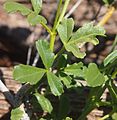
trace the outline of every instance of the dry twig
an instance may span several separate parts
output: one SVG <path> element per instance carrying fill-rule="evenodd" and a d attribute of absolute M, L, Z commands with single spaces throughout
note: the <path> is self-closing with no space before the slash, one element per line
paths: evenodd
<path fill-rule="evenodd" d="M 68 18 L 78 7 L 83 1 L 84 0 L 77 0 L 77 1 L 70 10 L 65 16 L 65 18 Z"/>

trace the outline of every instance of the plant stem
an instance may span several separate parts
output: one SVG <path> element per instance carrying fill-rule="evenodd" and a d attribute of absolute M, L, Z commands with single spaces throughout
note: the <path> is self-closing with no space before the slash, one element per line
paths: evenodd
<path fill-rule="evenodd" d="M 59 55 L 60 55 L 64 52 L 65 48 L 64 45 L 59 52 L 55 55 L 55 59 L 59 57 Z"/>
<path fill-rule="evenodd" d="M 56 15 L 53 28 L 52 29 L 52 33 L 50 35 L 50 48 L 53 53 L 54 48 L 54 44 L 56 36 L 56 26 L 59 16 L 62 3 L 62 0 L 60 0 L 58 4 L 57 12 Z"/>
<path fill-rule="evenodd" d="M 54 24 L 52 31 L 55 31 L 56 25 L 59 17 L 62 4 L 62 0 L 59 0 L 58 7 L 55 19 Z"/>
<path fill-rule="evenodd" d="M 87 115 L 95 108 L 94 105 L 94 103 L 91 104 L 91 103 L 87 106 L 86 110 L 84 107 L 84 110 L 80 117 L 79 116 L 78 120 L 85 120 Z"/>
<path fill-rule="evenodd" d="M 81 115 L 78 119 L 79 120 L 85 120 L 86 116 L 95 108 L 97 107 L 96 103 L 97 103 L 102 95 L 106 88 L 106 86 L 101 86 L 103 87 L 92 88 L 90 92 L 90 93 L 88 98 L 90 99 L 88 99 L 86 104 L 84 110 Z"/>
<path fill-rule="evenodd" d="M 103 101 L 101 101 L 96 104 L 98 107 L 105 106 L 111 106 L 111 102 Z"/>
<path fill-rule="evenodd" d="M 107 83 L 107 87 L 109 91 L 112 101 L 113 107 L 112 105 L 113 111 L 117 109 L 116 107 L 117 103 L 117 96 L 116 92 L 114 88 L 114 84 L 112 80 L 111 80 Z"/>
<path fill-rule="evenodd" d="M 109 118 L 109 114 L 108 114 L 103 117 L 98 120 L 104 120 L 108 118 Z"/>
<path fill-rule="evenodd" d="M 42 23 L 40 24 L 47 30 L 49 34 L 52 34 L 52 31 L 51 30 L 46 24 Z"/>
<path fill-rule="evenodd" d="M 69 4 L 70 0 L 66 0 L 64 4 L 63 9 L 57 23 L 55 29 L 57 28 L 59 24 L 62 20 L 64 16 L 66 11 Z"/>
<path fill-rule="evenodd" d="M 54 42 L 56 37 L 56 33 L 51 30 L 48 26 L 42 23 L 40 24 L 49 32 L 50 36 L 50 48 L 53 53 L 54 46 Z"/>
<path fill-rule="evenodd" d="M 113 52 L 117 44 L 117 34 L 116 36 L 112 46 L 111 52 Z"/>
<path fill-rule="evenodd" d="M 117 69 L 113 72 L 112 76 L 113 80 L 115 78 L 117 73 Z"/>
<path fill-rule="evenodd" d="M 116 103 L 117 98 L 116 93 L 113 88 L 112 83 L 113 85 L 113 81 L 110 79 L 111 80 L 107 81 L 107 84 L 106 84 L 110 94 L 112 101 L 112 103 L 111 103 L 113 106 L 112 105 L 113 109 L 110 113 L 99 119 L 100 120 L 105 120 L 111 116 L 112 116 L 113 113 L 117 110 L 116 105 L 117 101 Z"/>
<path fill-rule="evenodd" d="M 56 32 L 55 32 L 51 34 L 50 35 L 50 49 L 53 53 L 55 40 L 56 36 Z"/>
<path fill-rule="evenodd" d="M 112 5 L 108 10 L 107 12 L 98 24 L 100 26 L 102 26 L 107 23 L 107 22 L 111 17 L 113 14 L 115 10 L 115 9 Z"/>
<path fill-rule="evenodd" d="M 112 116 L 112 115 L 115 111 L 112 110 L 109 114 L 106 115 L 99 119 L 100 120 L 105 120 L 111 116 Z"/>
<path fill-rule="evenodd" d="M 69 12 L 65 15 L 65 18 L 68 18 L 78 7 L 83 1 L 84 0 L 77 0 L 77 1 L 73 6 Z"/>
<path fill-rule="evenodd" d="M 70 1 L 71 0 L 66 0 L 63 7 L 60 17 L 59 16 L 60 9 L 62 4 L 62 0 L 60 0 L 57 11 L 57 14 L 55 20 L 54 26 L 50 35 L 50 48 L 53 53 L 54 47 L 54 46 L 56 35 L 56 30 L 58 26 L 62 20 L 65 14 L 67 8 Z"/>

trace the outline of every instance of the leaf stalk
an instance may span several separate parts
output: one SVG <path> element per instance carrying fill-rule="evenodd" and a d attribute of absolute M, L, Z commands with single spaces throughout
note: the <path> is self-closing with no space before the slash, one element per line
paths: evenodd
<path fill-rule="evenodd" d="M 54 45 L 56 37 L 56 30 L 58 26 L 62 20 L 65 14 L 70 1 L 71 0 L 66 0 L 63 6 L 63 8 L 61 14 L 60 14 L 60 12 L 62 4 L 62 0 L 59 1 L 61 2 L 59 2 L 56 16 L 54 25 L 52 30 L 52 34 L 50 34 L 51 38 L 50 39 L 50 48 L 53 53 L 54 47 Z M 59 13 L 60 15 L 60 16 L 59 18 Z"/>

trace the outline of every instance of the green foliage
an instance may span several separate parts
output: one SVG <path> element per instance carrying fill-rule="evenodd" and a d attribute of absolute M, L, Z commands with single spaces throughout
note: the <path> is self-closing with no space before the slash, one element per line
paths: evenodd
<path fill-rule="evenodd" d="M 112 63 L 113 61 L 117 60 L 117 50 L 115 50 L 107 56 L 104 61 L 104 66 L 108 66 L 107 65 Z"/>
<path fill-rule="evenodd" d="M 94 26 L 93 23 L 87 23 L 89 24 L 85 24 L 74 33 L 69 41 L 65 47 L 66 47 L 67 51 L 72 52 L 74 55 L 75 56 L 79 58 L 84 58 L 85 54 L 86 55 L 85 53 L 80 51 L 80 47 L 81 49 L 82 47 L 85 43 L 90 42 L 94 44 L 95 45 L 97 45 L 99 42 L 97 38 L 96 37 L 97 35 L 104 36 L 105 32 L 105 31 L 102 27 L 98 26 Z"/>
<path fill-rule="evenodd" d="M 102 27 L 98 26 L 94 26 L 92 22 L 87 24 L 83 25 L 83 27 L 79 28 L 73 35 L 72 33 L 74 25 L 74 23 L 72 19 L 65 19 L 67 20 L 63 20 L 63 22 L 59 25 L 58 30 L 59 35 L 65 47 L 68 52 L 72 52 L 74 56 L 76 56 L 78 58 L 84 58 L 86 54 L 84 53 L 86 52 L 81 52 L 80 49 L 85 43 L 90 42 L 94 44 L 95 45 L 97 45 L 99 42 L 97 38 L 96 37 L 97 35 L 104 36 L 105 32 L 105 31 Z M 69 31 L 67 30 L 68 28 L 69 30 Z"/>
<path fill-rule="evenodd" d="M 68 117 L 67 116 L 65 120 L 72 120 L 72 118 Z"/>
<path fill-rule="evenodd" d="M 68 19 L 64 19 L 60 25 L 59 25 L 58 29 L 57 29 L 60 37 L 64 45 L 67 43 L 70 38 L 71 37 L 74 26 L 74 22 L 72 18 Z"/>
<path fill-rule="evenodd" d="M 85 78 L 87 82 L 88 86 L 93 87 L 95 87 L 100 86 L 104 83 L 105 79 L 102 73 L 101 74 L 96 64 L 92 63 L 90 63 L 87 70 L 85 72 Z"/>
<path fill-rule="evenodd" d="M 14 79 L 20 81 L 22 83 L 29 82 L 31 84 L 35 84 L 42 78 L 45 73 L 45 70 L 40 68 L 33 67 L 28 65 L 17 65 L 19 66 L 15 66 L 15 68 L 13 74 Z"/>
<path fill-rule="evenodd" d="M 17 11 L 21 13 L 22 15 L 26 15 L 27 17 L 28 22 L 32 25 L 36 25 L 40 23 L 42 24 L 46 24 L 47 22 L 45 18 L 43 16 L 39 15 L 38 15 L 42 7 L 42 0 L 31 0 L 34 11 L 33 11 L 21 4 L 16 2 L 9 2 L 9 1 L 4 4 L 4 7 L 6 11 L 10 13 L 17 12 Z"/>
<path fill-rule="evenodd" d="M 70 109 L 70 103 L 68 97 L 64 95 L 63 94 L 60 98 L 60 102 L 59 106 L 58 117 L 57 116 L 58 120 L 62 120 L 66 118 L 66 116 L 68 113 Z"/>
<path fill-rule="evenodd" d="M 4 5 L 4 7 L 6 11 L 12 13 L 10 12 L 14 13 L 12 12 L 17 12 L 17 11 L 21 12 L 22 15 L 26 15 L 30 14 L 31 10 L 23 5 L 15 2 L 6 2 Z"/>
<path fill-rule="evenodd" d="M 49 100 L 42 95 L 37 93 L 35 95 L 39 103 L 44 111 L 50 113 L 52 112 L 53 108 Z"/>
<path fill-rule="evenodd" d="M 46 20 L 43 16 L 39 15 L 35 14 L 37 13 L 32 12 L 28 15 L 27 19 L 30 24 L 33 25 L 33 26 L 39 24 L 37 23 L 41 23 L 46 24 L 47 22 Z"/>
<path fill-rule="evenodd" d="M 38 120 L 45 120 L 47 119 L 41 118 Z"/>
<path fill-rule="evenodd" d="M 116 106 L 112 106 L 114 107 L 116 108 L 113 108 L 117 110 L 117 88 L 113 82 L 114 81 L 109 81 L 109 83 L 108 88 L 110 92 L 110 97 L 111 95 L 113 105 L 114 105 Z"/>
<path fill-rule="evenodd" d="M 65 74 L 66 73 L 61 72 L 59 77 L 60 79 L 68 89 L 69 88 L 71 87 L 72 79 L 70 76 Z"/>
<path fill-rule="evenodd" d="M 117 112 L 115 113 L 113 113 L 112 116 L 112 120 L 116 120 L 117 118 Z"/>
<path fill-rule="evenodd" d="M 40 55 L 43 62 L 43 63 L 48 70 L 52 65 L 54 61 L 54 53 L 52 53 L 49 47 L 49 43 L 47 41 L 43 40 L 38 40 L 36 43 L 36 47 L 38 51 L 38 52 Z"/>
<path fill-rule="evenodd" d="M 111 4 L 115 1 L 117 0 L 103 0 L 104 3 L 109 6 Z"/>
<path fill-rule="evenodd" d="M 56 75 L 51 72 L 47 72 L 47 76 L 49 85 L 52 93 L 56 96 L 60 96 L 64 91 L 63 90 L 63 86 L 60 80 Z"/>
<path fill-rule="evenodd" d="M 76 77 L 77 76 L 78 77 L 82 77 L 83 75 L 83 63 L 81 62 L 79 63 L 75 63 L 66 67 L 64 70 L 65 73 L 69 75 L 74 75 Z"/>
<path fill-rule="evenodd" d="M 40 11 L 42 7 L 42 0 L 31 0 L 32 5 L 35 13 L 38 14 L 39 14 Z"/>
<path fill-rule="evenodd" d="M 57 62 L 57 67 L 58 69 L 62 69 L 66 67 L 67 63 L 67 58 L 68 60 L 67 54 L 62 54 L 59 58 L 59 60 Z"/>
<path fill-rule="evenodd" d="M 21 110 L 19 109 L 21 108 L 16 108 L 12 110 L 11 113 L 11 118 L 10 116 L 11 120 L 21 120 L 21 119 L 23 115 L 23 111 Z"/>
<path fill-rule="evenodd" d="M 81 90 L 84 87 L 82 82 L 80 86 L 76 85 L 76 78 L 80 79 L 86 81 L 86 85 L 90 90 L 89 96 L 86 105 L 82 114 L 79 118 L 79 120 L 85 119 L 88 114 L 96 107 L 104 106 L 107 105 L 107 102 L 103 103 L 100 98 L 104 92 L 107 87 L 110 93 L 111 99 L 108 103 L 112 107 L 112 111 L 109 116 L 116 120 L 117 102 L 117 88 L 114 82 L 117 74 L 117 50 L 113 51 L 116 44 L 113 45 L 112 53 L 109 54 L 105 59 L 102 65 L 98 67 L 95 63 L 89 63 L 88 67 L 81 62 L 77 63 L 71 63 L 69 59 L 70 59 L 68 52 L 71 52 L 75 57 L 80 58 L 84 58 L 86 55 L 86 53 L 81 51 L 81 49 L 87 42 L 91 43 L 95 45 L 99 44 L 99 39 L 98 41 L 97 36 L 105 36 L 105 31 L 103 27 L 94 25 L 93 22 L 85 24 L 77 30 L 73 32 L 74 28 L 74 20 L 71 18 L 64 18 L 65 11 L 70 0 L 66 0 L 63 2 L 60 0 L 57 10 L 57 13 L 54 24 L 52 28 L 50 28 L 46 25 L 47 21 L 40 13 L 42 6 L 42 0 L 30 0 L 33 9 L 32 10 L 25 6 L 17 2 L 13 2 L 7 1 L 4 5 L 5 10 L 10 13 L 19 12 L 23 15 L 27 17 L 27 21 L 28 21 L 30 25 L 36 25 L 40 23 L 47 31 L 50 35 L 50 43 L 45 39 L 39 39 L 36 43 L 36 47 L 39 54 L 44 65 L 44 68 L 40 68 L 34 67 L 27 65 L 17 65 L 14 69 L 13 75 L 14 79 L 22 83 L 30 83 L 32 87 L 27 92 L 26 96 L 33 96 L 29 101 L 32 105 L 32 109 L 41 109 L 44 111 L 44 115 L 37 116 L 36 115 L 37 119 L 44 120 L 48 119 L 49 120 L 55 120 L 53 119 L 62 120 L 71 120 L 73 118 L 67 117 L 71 109 L 70 104 L 69 98 L 66 93 L 70 90 L 75 90 L 79 92 L 79 86 Z M 16 108 L 11 111 L 11 120 L 18 120 L 22 119 L 23 113 L 20 108 Z M 55 55 L 53 51 L 54 47 L 55 40 L 57 33 L 61 40 L 63 45 L 62 49 Z M 49 95 L 53 95 L 57 97 L 59 101 L 59 105 L 57 105 L 58 109 L 56 111 L 53 104 L 53 100 L 49 99 Z M 42 84 L 47 85 L 44 95 L 38 93 Z M 115 0 L 103 0 L 106 5 L 111 5 Z M 25 103 L 25 100 L 28 98 L 22 97 L 24 98 L 20 101 Z M 48 100 L 46 97 L 44 96 L 48 96 Z M 46 115 L 45 113 L 50 113 Z"/>

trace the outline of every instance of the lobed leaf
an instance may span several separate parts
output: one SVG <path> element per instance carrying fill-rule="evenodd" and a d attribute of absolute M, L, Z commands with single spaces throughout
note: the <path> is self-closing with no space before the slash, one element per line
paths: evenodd
<path fill-rule="evenodd" d="M 27 15 L 31 13 L 32 11 L 28 8 L 21 4 L 16 2 L 9 2 L 11 1 L 7 2 L 4 4 L 4 8 L 6 11 L 11 13 L 12 12 L 17 12 L 17 11 L 21 12 L 22 15 Z"/>
<path fill-rule="evenodd" d="M 107 56 L 104 61 L 104 66 L 106 66 L 110 63 L 111 63 L 115 60 L 117 59 L 117 50 L 115 50 Z"/>
<path fill-rule="evenodd" d="M 11 115 L 10 119 L 13 120 L 21 120 L 21 119 L 23 116 L 23 111 L 19 109 L 21 108 L 14 108 L 16 109 L 12 109 L 11 114 Z"/>
<path fill-rule="evenodd" d="M 28 15 L 27 19 L 30 24 L 34 26 L 35 25 L 39 24 L 40 23 L 47 24 L 47 22 L 46 20 L 43 16 L 39 15 L 35 14 L 37 13 L 32 12 Z"/>
<path fill-rule="evenodd" d="M 68 52 L 72 52 L 73 55 L 78 58 L 84 58 L 86 54 L 85 52 L 81 52 L 77 45 L 75 44 L 69 44 L 65 46 L 65 47 Z"/>
<path fill-rule="evenodd" d="M 59 96 L 64 92 L 63 87 L 63 85 L 58 77 L 54 74 L 48 71 L 47 73 L 47 77 L 48 81 L 51 91 L 55 96 Z"/>
<path fill-rule="evenodd" d="M 99 26 L 94 26 L 92 22 L 84 25 L 80 28 L 73 34 L 71 38 L 67 43 L 66 45 L 65 43 L 65 47 L 68 52 L 72 52 L 74 55 L 75 56 L 78 58 L 84 58 L 85 54 L 86 56 L 85 52 L 81 52 L 80 49 L 85 43 L 90 42 L 94 44 L 95 45 L 97 45 L 99 42 L 97 38 L 96 37 L 97 35 L 104 36 L 105 32 L 104 28 L 103 28 Z"/>
<path fill-rule="evenodd" d="M 64 70 L 65 73 L 69 75 L 71 75 L 78 76 L 79 77 L 84 75 L 82 75 L 83 73 L 83 69 L 82 71 L 83 65 L 83 63 L 81 62 L 77 63 L 75 63 L 66 67 Z"/>
<path fill-rule="evenodd" d="M 104 75 L 103 77 L 102 73 L 100 73 L 99 69 L 98 69 L 96 64 L 92 63 L 90 63 L 87 70 L 85 70 L 85 78 L 87 82 L 88 86 L 93 87 L 101 86 L 104 82 L 105 80 Z"/>
<path fill-rule="evenodd" d="M 43 63 L 48 70 L 52 65 L 54 61 L 54 53 L 52 52 L 51 51 L 49 47 L 49 43 L 47 41 L 43 40 L 38 40 L 36 43 L 36 47 L 38 51 L 38 52 L 40 55 L 43 62 Z"/>
<path fill-rule="evenodd" d="M 31 0 L 32 5 L 35 13 L 38 14 L 39 14 L 40 11 L 42 7 L 42 0 Z"/>
<path fill-rule="evenodd" d="M 31 84 L 35 84 L 42 78 L 45 73 L 45 70 L 40 68 L 33 67 L 28 65 L 17 65 L 19 66 L 15 66 L 15 68 L 13 72 L 13 76 L 15 80 L 20 81 L 22 83 L 29 82 Z"/>
<path fill-rule="evenodd" d="M 74 26 L 74 22 L 72 18 L 68 18 L 70 19 L 64 19 L 60 25 L 58 26 L 57 30 L 61 39 L 64 45 L 65 44 L 66 44 L 70 37 L 71 37 Z"/>
<path fill-rule="evenodd" d="M 59 76 L 60 79 L 67 88 L 70 88 L 71 87 L 72 79 L 70 76 L 65 74 L 66 73 L 61 72 Z"/>
<path fill-rule="evenodd" d="M 42 95 L 37 93 L 35 95 L 40 105 L 45 112 L 51 113 L 53 109 L 53 108 L 49 100 Z"/>
<path fill-rule="evenodd" d="M 85 42 L 86 40 L 86 42 L 90 40 L 91 40 L 93 41 L 91 41 L 94 45 L 98 44 L 98 41 L 96 40 L 92 40 L 94 39 L 97 35 L 104 36 L 105 32 L 104 28 L 100 26 L 95 26 L 94 27 L 93 22 L 85 24 L 83 26 L 76 31 L 72 37 L 69 42 L 69 44 L 74 43 L 81 42 Z"/>

